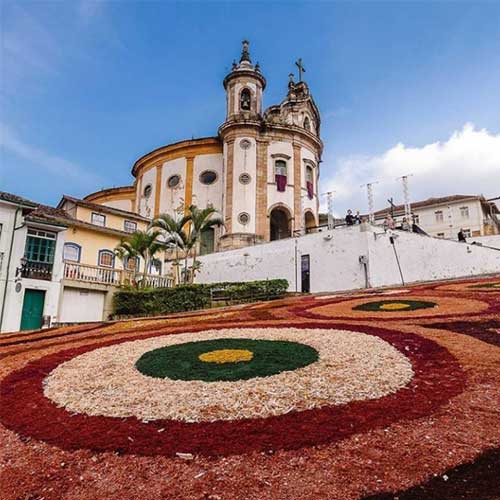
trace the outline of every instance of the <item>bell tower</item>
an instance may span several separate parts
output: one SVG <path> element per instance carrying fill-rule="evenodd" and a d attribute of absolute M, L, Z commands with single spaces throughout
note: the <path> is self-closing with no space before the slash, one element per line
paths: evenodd
<path fill-rule="evenodd" d="M 260 68 L 258 63 L 254 65 L 251 60 L 249 50 L 249 42 L 245 39 L 242 43 L 242 51 L 239 63 L 233 62 L 232 69 L 230 73 L 226 76 L 223 82 L 226 93 L 227 102 L 226 105 L 226 121 L 241 120 L 255 120 L 260 119 L 262 112 L 262 96 L 266 83 L 265 79 L 260 72 Z"/>

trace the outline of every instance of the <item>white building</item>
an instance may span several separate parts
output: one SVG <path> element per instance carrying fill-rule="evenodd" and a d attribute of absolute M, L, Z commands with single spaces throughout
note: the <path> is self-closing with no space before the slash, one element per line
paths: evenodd
<path fill-rule="evenodd" d="M 36 214 L 37 204 L 29 200 L 7 193 L 0 192 L 0 332 L 35 329 L 56 321 L 57 317 L 63 268 L 62 257 L 66 228 L 64 224 L 37 219 Z"/>
<path fill-rule="evenodd" d="M 500 234 L 500 212 L 496 204 L 479 195 L 454 195 L 438 198 L 431 198 L 411 204 L 411 210 L 417 225 L 427 233 L 432 236 L 450 239 L 457 239 L 458 232 L 462 229 L 467 238 Z M 404 205 L 399 205 L 393 208 L 393 215 L 398 225 L 405 215 Z M 391 208 L 386 208 L 375 213 L 375 220 L 379 222 L 383 221 L 387 214 L 391 213 Z"/>

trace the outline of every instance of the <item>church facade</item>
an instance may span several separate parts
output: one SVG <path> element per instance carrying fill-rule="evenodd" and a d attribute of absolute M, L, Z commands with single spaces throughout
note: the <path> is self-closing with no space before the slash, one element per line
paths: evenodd
<path fill-rule="evenodd" d="M 323 146 L 320 136 L 320 114 L 307 85 L 302 79 L 302 67 L 300 62 L 298 83 L 290 74 L 287 95 L 281 103 L 263 110 L 263 96 L 267 82 L 258 65 L 251 62 L 247 41 L 244 41 L 240 61 L 233 63 L 232 69 L 223 82 L 226 95 L 226 118 L 218 130 L 218 136 L 183 141 L 161 147 L 139 158 L 131 169 L 135 180 L 132 186 L 107 189 L 88 195 L 86 201 L 133 212 L 147 218 L 153 218 L 161 213 L 182 214 L 191 204 L 199 207 L 214 206 L 224 217 L 224 227 L 211 230 L 214 234 L 203 235 L 208 251 L 245 247 L 256 243 L 280 239 L 303 233 L 309 228 L 318 225 L 319 194 L 318 185 L 321 157 Z"/>

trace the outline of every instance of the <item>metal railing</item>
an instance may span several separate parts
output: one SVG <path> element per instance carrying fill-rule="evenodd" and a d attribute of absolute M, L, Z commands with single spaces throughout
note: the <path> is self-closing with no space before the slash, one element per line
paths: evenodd
<path fill-rule="evenodd" d="M 43 263 L 39 262 L 25 261 L 20 269 L 20 274 L 22 278 L 36 279 L 50 281 L 52 278 L 53 263 Z"/>
<path fill-rule="evenodd" d="M 141 273 L 134 273 L 130 271 L 83 264 L 65 261 L 64 264 L 64 279 L 68 280 L 114 286 L 138 283 L 144 284 L 147 287 L 157 288 L 174 286 L 174 279 L 168 276 L 152 275 Z"/>

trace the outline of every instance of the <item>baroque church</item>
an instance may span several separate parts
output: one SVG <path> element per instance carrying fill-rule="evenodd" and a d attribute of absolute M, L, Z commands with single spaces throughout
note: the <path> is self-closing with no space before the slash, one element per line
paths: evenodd
<path fill-rule="evenodd" d="M 302 234 L 309 228 L 318 225 L 319 196 L 318 189 L 319 171 L 323 146 L 320 136 L 320 114 L 307 85 L 302 79 L 303 66 L 299 59 L 299 81 L 295 83 L 293 74 L 289 74 L 288 91 L 283 101 L 264 110 L 262 106 L 266 80 L 258 64 L 253 64 L 249 52 L 249 43 L 244 40 L 239 63 L 234 62 L 223 83 L 226 94 L 226 119 L 219 127 L 217 136 L 183 141 L 163 146 L 139 158 L 132 167 L 133 185 L 102 190 L 84 197 L 87 201 L 137 213 L 142 217 L 153 218 L 161 213 L 182 214 L 191 204 L 199 207 L 214 206 L 224 217 L 224 227 L 213 229 L 203 236 L 205 251 L 232 249 Z"/>

